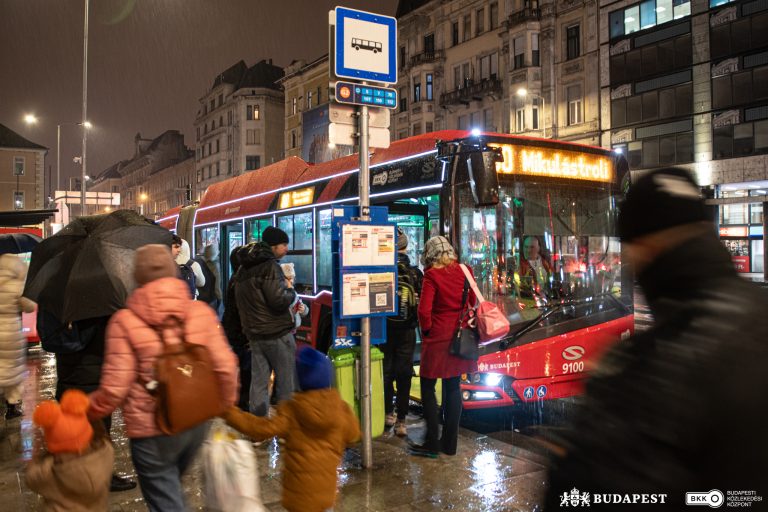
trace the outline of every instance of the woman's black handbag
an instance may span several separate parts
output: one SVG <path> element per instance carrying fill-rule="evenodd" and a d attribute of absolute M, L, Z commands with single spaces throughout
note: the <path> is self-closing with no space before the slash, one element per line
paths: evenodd
<path fill-rule="evenodd" d="M 461 327 L 465 316 L 465 307 L 468 294 L 469 284 L 465 277 L 462 299 L 462 304 L 459 319 L 459 325 L 449 348 L 449 354 L 463 359 L 476 361 L 479 357 L 479 352 L 478 345 L 479 337 L 475 328 L 470 325 L 466 327 Z"/>

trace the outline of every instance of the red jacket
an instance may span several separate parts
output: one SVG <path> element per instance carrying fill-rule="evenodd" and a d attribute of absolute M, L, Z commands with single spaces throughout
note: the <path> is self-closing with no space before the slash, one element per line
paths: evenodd
<path fill-rule="evenodd" d="M 458 326 L 463 288 L 465 277 L 458 263 L 447 267 L 426 269 L 418 309 L 419 322 L 422 333 L 420 376 L 431 378 L 443 378 L 454 377 L 477 370 L 477 362 L 462 359 L 449 354 L 449 346 Z M 467 305 L 475 305 L 476 299 L 471 287 L 468 292 Z"/>
<path fill-rule="evenodd" d="M 163 344 L 154 327 L 162 325 L 167 317 L 175 316 L 183 319 L 186 342 L 208 346 L 214 372 L 218 375 L 223 397 L 229 406 L 235 403 L 238 390 L 237 362 L 214 312 L 207 304 L 189 299 L 188 285 L 177 277 L 157 279 L 135 290 L 125 303 L 130 312 L 121 310 L 114 314 L 107 327 L 105 353 L 99 389 L 90 395 L 89 417 L 94 419 L 109 415 L 115 408 L 122 407 L 128 438 L 141 438 L 162 435 L 155 422 L 155 400 L 147 391 L 139 378 L 141 374 L 146 382 L 151 380 L 156 359 L 162 352 Z"/>

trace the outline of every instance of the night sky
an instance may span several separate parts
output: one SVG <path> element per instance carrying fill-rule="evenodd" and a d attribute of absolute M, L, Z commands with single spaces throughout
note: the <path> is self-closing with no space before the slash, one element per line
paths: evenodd
<path fill-rule="evenodd" d="M 88 119 L 94 126 L 88 135 L 87 172 L 93 177 L 118 161 L 133 157 L 133 139 L 138 131 L 145 138 L 154 138 L 170 128 L 182 131 L 188 147 L 194 147 L 193 121 L 199 105 L 198 101 L 208 90 L 217 74 L 242 59 L 249 67 L 262 59 L 272 58 L 275 65 L 284 66 L 299 58 L 309 62 L 327 52 L 327 12 L 340 3 L 332 0 L 90 0 L 88 72 Z M 32 141 L 50 148 L 45 167 L 51 166 L 53 180 L 56 172 L 56 124 L 79 122 L 82 116 L 82 75 L 84 0 L 0 0 L 0 122 Z M 62 126 L 61 162 L 62 186 L 69 175 L 80 175 L 80 166 L 72 161 L 81 151 L 81 136 L 79 126 Z M 339 5 L 394 16 L 398 0 L 346 0 Z M 32 112 L 39 118 L 37 126 L 27 127 L 22 118 Z"/>

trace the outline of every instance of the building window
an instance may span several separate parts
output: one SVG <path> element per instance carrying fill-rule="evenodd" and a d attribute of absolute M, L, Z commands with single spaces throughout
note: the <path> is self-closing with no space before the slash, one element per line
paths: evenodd
<path fill-rule="evenodd" d="M 454 78 L 454 89 L 458 89 L 462 87 L 462 79 L 461 66 L 454 66 L 453 70 Z"/>
<path fill-rule="evenodd" d="M 566 55 L 567 60 L 575 59 L 580 56 L 580 25 L 574 25 L 566 28 L 567 35 L 567 57 Z"/>
<path fill-rule="evenodd" d="M 220 162 L 217 161 L 216 164 L 216 176 L 219 176 L 220 174 Z"/>
<path fill-rule="evenodd" d="M 495 129 L 493 122 L 493 108 L 488 108 L 484 110 L 483 115 L 484 116 L 483 127 L 485 131 L 494 131 Z"/>
<path fill-rule="evenodd" d="M 407 87 L 404 87 L 400 88 L 399 93 L 400 112 L 404 112 L 407 111 Z"/>
<path fill-rule="evenodd" d="M 516 109 L 515 114 L 515 132 L 521 132 L 525 131 L 525 111 L 524 107 L 519 109 Z"/>
<path fill-rule="evenodd" d="M 16 190 L 13 194 L 13 201 L 14 209 L 20 210 L 25 208 L 25 195 L 24 191 Z"/>
<path fill-rule="evenodd" d="M 212 144 L 213 143 L 209 142 L 207 144 L 207 154 L 210 156 L 212 153 Z"/>
<path fill-rule="evenodd" d="M 458 126 L 457 126 L 459 130 L 466 130 L 467 128 L 467 117 L 466 115 L 462 115 L 458 117 Z"/>
<path fill-rule="evenodd" d="M 219 126 L 222 127 L 224 126 L 223 116 L 224 115 L 220 116 L 219 122 Z"/>
<path fill-rule="evenodd" d="M 196 140 L 199 141 L 200 139 L 200 129 L 199 125 L 196 129 Z"/>
<path fill-rule="evenodd" d="M 210 111 L 213 111 L 215 108 L 215 100 L 213 97 L 210 101 Z"/>
<path fill-rule="evenodd" d="M 433 122 L 430 121 L 426 121 L 425 124 L 425 132 L 428 133 L 432 132 L 434 130 L 433 126 Z"/>
<path fill-rule="evenodd" d="M 307 109 L 311 109 L 313 105 L 313 93 L 312 91 L 308 91 L 307 94 Z"/>
<path fill-rule="evenodd" d="M 398 132 L 398 140 L 400 140 L 404 139 L 408 137 L 408 131 L 406 130 L 402 130 Z"/>
<path fill-rule="evenodd" d="M 485 9 L 481 8 L 476 11 L 476 34 L 479 35 L 483 33 L 484 31 L 484 10 Z"/>
<path fill-rule="evenodd" d="M 428 101 L 432 101 L 433 99 L 433 74 L 429 73 L 427 74 L 426 75 L 426 100 Z"/>
<path fill-rule="evenodd" d="M 458 21 L 454 21 L 451 26 L 451 34 L 452 46 L 455 46 L 459 44 L 459 25 Z"/>
<path fill-rule="evenodd" d="M 463 37 L 462 42 L 468 41 L 471 37 L 471 15 L 467 14 L 463 19 Z"/>
<path fill-rule="evenodd" d="M 216 153 L 220 152 L 220 141 L 218 138 L 216 141 Z"/>
<path fill-rule="evenodd" d="M 489 17 L 489 27 L 491 30 L 495 29 L 498 25 L 498 19 L 499 11 L 497 2 L 490 3 L 489 12 L 490 16 Z"/>
<path fill-rule="evenodd" d="M 645 29 L 689 16 L 691 12 L 690 7 L 690 0 L 646 0 L 638 4 L 609 13 L 610 39 L 619 38 L 637 31 Z"/>
<path fill-rule="evenodd" d="M 246 132 L 246 144 L 248 145 L 252 145 L 256 144 L 256 130 L 254 129 L 248 129 Z"/>
<path fill-rule="evenodd" d="M 625 98 L 619 98 L 611 102 L 611 127 L 615 128 L 641 122 L 662 119 L 691 114 L 693 106 L 692 91 L 692 84 L 688 83 L 672 87 L 650 91 Z"/>
<path fill-rule="evenodd" d="M 292 104 L 291 111 L 292 115 L 293 115 L 297 114 L 298 106 L 298 98 L 296 97 L 295 96 L 292 100 Z"/>
<path fill-rule="evenodd" d="M 223 105 L 224 100 L 223 97 L 223 93 L 218 95 L 218 104 L 219 106 Z"/>
<path fill-rule="evenodd" d="M 226 124 L 231 125 L 232 123 L 233 117 L 233 113 L 231 110 L 226 113 L 228 114 L 227 119 L 228 123 Z"/>
<path fill-rule="evenodd" d="M 297 137 L 296 130 L 292 130 L 291 133 L 290 138 L 291 136 L 291 148 L 296 148 L 297 146 Z"/>
<path fill-rule="evenodd" d="M 320 105 L 322 101 L 321 98 L 321 87 L 318 86 L 317 88 L 316 95 L 317 98 L 316 99 L 318 105 Z"/>
<path fill-rule="evenodd" d="M 212 175 L 211 174 L 211 166 L 206 166 L 206 175 L 207 179 L 210 179 Z"/>
<path fill-rule="evenodd" d="M 228 134 L 227 137 L 227 146 L 228 150 L 232 150 L 233 148 L 233 139 L 231 134 Z"/>
<path fill-rule="evenodd" d="M 232 174 L 232 162 L 233 161 L 229 160 L 227 162 L 227 174 L 230 175 Z"/>
<path fill-rule="evenodd" d="M 658 137 L 644 138 L 640 140 L 631 142 L 626 145 L 614 146 L 623 150 L 627 156 L 629 165 L 634 169 L 654 167 L 665 165 L 688 163 L 693 162 L 693 132 L 682 132 L 675 134 L 670 134 Z"/>
<path fill-rule="evenodd" d="M 13 174 L 15 176 L 23 176 L 25 173 L 25 157 L 14 157 Z"/>
<path fill-rule="evenodd" d="M 417 102 L 421 101 L 421 87 L 420 76 L 417 75 L 413 77 L 413 87 L 414 95 L 413 93 L 414 98 L 413 99 L 414 103 Z"/>
<path fill-rule="evenodd" d="M 197 181 L 198 183 L 202 182 L 202 169 L 201 169 L 197 171 Z"/>
<path fill-rule="evenodd" d="M 574 85 L 567 87 L 566 91 L 568 106 L 568 126 L 583 123 L 583 101 L 581 85 Z"/>
<path fill-rule="evenodd" d="M 467 87 L 472 84 L 472 79 L 470 73 L 470 64 L 467 62 L 462 65 L 463 83 L 463 87 Z"/>
<path fill-rule="evenodd" d="M 497 76 L 497 68 L 498 54 L 494 53 L 483 57 L 479 58 L 480 78 L 481 80 L 490 79 L 495 79 Z"/>
<path fill-rule="evenodd" d="M 761 120 L 750 123 L 744 123 L 720 127 L 713 130 L 713 159 L 719 159 L 748 156 L 768 152 L 768 120 Z"/>
<path fill-rule="evenodd" d="M 260 166 L 260 156 L 256 155 L 250 155 L 246 156 L 246 170 L 254 170 L 259 168 Z"/>
<path fill-rule="evenodd" d="M 215 130 L 216 126 L 216 122 L 214 118 L 211 122 L 211 131 Z"/>
<path fill-rule="evenodd" d="M 246 120 L 248 120 L 249 121 L 254 119 L 253 116 L 253 106 L 251 105 L 247 105 L 246 108 Z"/>
<path fill-rule="evenodd" d="M 532 130 L 539 130 L 539 109 L 538 105 L 532 105 Z"/>
<path fill-rule="evenodd" d="M 404 46 L 400 46 L 399 49 L 399 66 L 402 70 L 406 65 L 406 47 Z"/>
<path fill-rule="evenodd" d="M 539 33 L 531 33 L 532 59 L 532 66 L 540 66 L 540 61 L 539 38 Z"/>
<path fill-rule="evenodd" d="M 525 40 L 523 35 L 514 38 L 513 43 L 513 69 L 519 69 L 524 67 L 525 47 Z"/>
<path fill-rule="evenodd" d="M 416 123 L 412 125 L 412 135 L 420 135 L 421 133 L 421 127 L 420 123 Z"/>
<path fill-rule="evenodd" d="M 435 44 L 434 33 L 425 35 L 423 40 L 424 46 L 424 53 L 431 56 L 434 55 L 435 49 Z"/>

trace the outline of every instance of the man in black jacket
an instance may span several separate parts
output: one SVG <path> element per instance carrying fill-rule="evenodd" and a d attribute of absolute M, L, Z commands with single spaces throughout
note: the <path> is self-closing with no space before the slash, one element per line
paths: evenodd
<path fill-rule="evenodd" d="M 275 373 L 274 394 L 278 402 L 288 399 L 294 390 L 295 358 L 294 320 L 288 309 L 298 300 L 295 290 L 287 283 L 278 262 L 288 251 L 289 236 L 279 228 L 269 227 L 262 232 L 262 242 L 254 245 L 242 259 L 242 266 L 235 277 L 235 298 L 243 331 L 251 347 L 252 361 L 252 374 L 250 390 L 250 413 L 259 416 L 266 416 L 269 408 L 269 394 L 268 387 L 271 369 Z"/>
<path fill-rule="evenodd" d="M 767 501 L 765 467 L 768 456 L 768 371 L 768 296 L 761 289 L 737 276 L 728 253 L 720 242 L 697 185 L 687 171 L 673 168 L 657 170 L 643 176 L 631 187 L 622 206 L 618 226 L 627 259 L 632 264 L 655 319 L 653 328 L 615 346 L 605 355 L 587 385 L 584 403 L 552 466 L 546 508 L 551 511 L 568 502 L 572 490 L 591 495 L 592 503 L 626 503 L 638 493 L 640 508 L 644 502 L 662 509 L 683 510 L 687 492 L 708 493 L 709 504 L 718 506 L 732 498 L 727 491 L 750 491 Z"/>

